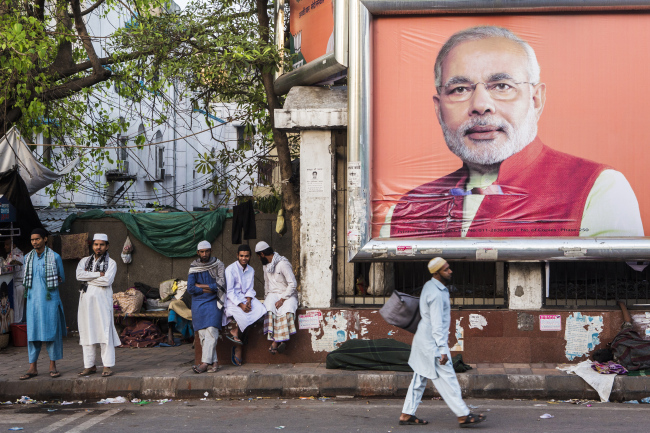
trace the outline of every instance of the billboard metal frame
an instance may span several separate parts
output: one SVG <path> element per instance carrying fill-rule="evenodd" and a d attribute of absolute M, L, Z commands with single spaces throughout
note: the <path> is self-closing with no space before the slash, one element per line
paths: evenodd
<path fill-rule="evenodd" d="M 604 0 L 406 0 L 349 0 L 349 39 L 348 98 L 349 109 L 348 142 L 348 164 L 347 239 L 348 261 L 375 261 L 424 260 L 441 255 L 448 259 L 474 261 L 551 261 L 574 260 L 629 261 L 650 261 L 650 237 L 615 238 L 611 237 L 591 238 L 569 237 L 537 238 L 522 237 L 512 238 L 451 238 L 405 239 L 371 238 L 372 204 L 371 178 L 372 114 L 372 48 L 371 27 L 374 16 L 409 15 L 494 14 L 569 12 L 573 13 L 650 11 L 650 0 L 622 1 L 614 3 Z"/>
<path fill-rule="evenodd" d="M 281 95 L 286 94 L 293 86 L 308 85 L 314 84 L 324 80 L 333 75 L 348 68 L 348 2 L 357 0 L 332 0 L 334 4 L 334 51 L 319 57 L 301 67 L 287 73 L 281 70 L 277 72 L 274 84 L 274 90 L 276 94 Z M 284 16 L 285 0 L 276 0 L 275 5 L 275 43 L 280 49 L 284 48 L 285 33 L 284 28 Z"/>

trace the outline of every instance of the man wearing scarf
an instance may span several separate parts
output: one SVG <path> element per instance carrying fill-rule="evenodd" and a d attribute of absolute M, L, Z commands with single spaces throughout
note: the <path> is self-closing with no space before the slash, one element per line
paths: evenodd
<path fill-rule="evenodd" d="M 242 366 L 242 349 L 247 339 L 247 329 L 266 314 L 266 308 L 256 297 L 256 293 L 254 289 L 254 270 L 249 264 L 251 253 L 250 247 L 246 244 L 238 246 L 237 261 L 226 268 L 227 296 L 223 325 L 227 324 L 232 317 L 235 323 L 230 334 L 225 334 L 227 338 L 237 345 L 231 349 L 231 362 L 237 366 Z"/>
<path fill-rule="evenodd" d="M 114 325 L 113 314 L 113 295 L 112 286 L 116 273 L 116 262 L 109 257 L 108 249 L 109 245 L 107 234 L 96 233 L 93 238 L 93 250 L 94 254 L 81 260 L 76 268 L 76 277 L 81 283 L 78 313 L 78 323 L 80 342 L 83 350 L 84 368 L 78 376 L 86 376 L 98 372 L 95 364 L 96 354 L 96 346 L 100 347 L 101 356 L 103 367 L 102 377 L 107 377 L 113 374 L 112 368 L 115 364 L 115 347 L 121 344 L 119 337 Z"/>
<path fill-rule="evenodd" d="M 269 349 L 270 354 L 283 353 L 286 348 L 286 343 L 292 335 L 296 333 L 295 322 L 295 315 L 298 305 L 297 283 L 289 260 L 275 252 L 266 242 L 262 241 L 257 244 L 255 249 L 263 265 L 265 286 L 265 306 L 268 312 L 265 319 L 264 332 L 272 343 Z"/>
<path fill-rule="evenodd" d="M 31 243 L 34 249 L 25 256 L 23 282 L 25 290 L 28 351 L 30 365 L 28 371 L 18 379 L 25 380 L 37 376 L 37 362 L 42 346 L 42 342 L 46 342 L 46 346 L 50 360 L 49 373 L 51 377 L 60 377 L 55 361 L 62 359 L 62 339 L 66 334 L 66 327 L 63 309 L 58 288 L 60 283 L 65 280 L 62 260 L 59 255 L 46 246 L 48 234 L 44 229 L 39 228 L 33 230 L 31 234 Z"/>
<path fill-rule="evenodd" d="M 226 295 L 224 271 L 224 264 L 216 258 L 211 256 L 211 244 L 206 241 L 202 241 L 198 244 L 197 251 L 199 258 L 193 261 L 190 266 L 187 286 L 187 290 L 192 296 L 192 303 L 191 307 L 193 328 L 200 341 L 202 349 L 202 364 L 193 366 L 194 372 L 198 374 L 207 372 L 214 373 L 218 371 L 216 348 L 219 331 L 222 327 L 222 311 Z"/>

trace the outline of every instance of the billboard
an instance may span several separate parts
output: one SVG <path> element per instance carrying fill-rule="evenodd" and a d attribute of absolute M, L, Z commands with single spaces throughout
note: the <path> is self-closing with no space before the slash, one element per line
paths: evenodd
<path fill-rule="evenodd" d="M 371 238 L 409 239 L 523 237 L 627 238 L 645 236 L 644 226 L 650 231 L 650 196 L 646 180 L 650 165 L 649 134 L 644 106 L 650 98 L 650 85 L 643 80 L 649 67 L 641 54 L 650 51 L 650 13 L 639 13 L 485 15 L 375 16 L 370 27 L 372 52 L 372 78 L 370 206 Z"/>
<path fill-rule="evenodd" d="M 334 52 L 334 0 L 290 0 L 290 52 L 295 55 L 293 68 L 299 68 L 323 55 Z"/>
<path fill-rule="evenodd" d="M 290 51 L 293 56 L 293 70 L 286 72 L 282 70 L 278 71 L 274 84 L 275 94 L 286 94 L 293 86 L 310 85 L 343 77 L 348 64 L 348 0 L 289 0 L 289 39 Z M 284 19 L 284 8 L 285 0 L 277 0 L 276 5 L 276 23 L 275 32 L 276 44 L 280 47 L 284 47 L 285 36 Z"/>

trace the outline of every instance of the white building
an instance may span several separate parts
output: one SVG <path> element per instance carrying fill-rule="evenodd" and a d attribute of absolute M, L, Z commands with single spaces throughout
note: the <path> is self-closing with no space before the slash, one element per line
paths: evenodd
<path fill-rule="evenodd" d="M 210 113 L 191 107 L 189 99 L 178 86 L 171 86 L 164 96 L 172 105 L 164 110 L 168 121 L 158 126 L 152 122 L 164 108 L 159 95 L 152 94 L 150 99 L 136 102 L 120 95 L 118 86 L 114 85 L 109 89 L 96 90 L 103 93 L 100 101 L 101 107 L 112 110 L 111 115 L 113 119 L 121 118 L 130 125 L 106 146 L 122 147 L 110 150 L 110 157 L 115 163 L 87 161 L 77 191 L 61 193 L 52 198 L 44 189 L 31 196 L 33 204 L 38 207 L 48 207 L 54 199 L 62 206 L 123 207 L 171 206 L 181 210 L 196 210 L 234 204 L 237 198 L 252 196 L 253 184 L 266 183 L 267 175 L 246 176 L 245 164 L 218 165 L 210 174 L 197 173 L 196 164 L 200 154 L 216 153 L 225 146 L 231 149 L 248 149 L 250 146 L 242 126 L 235 121 L 227 121 L 237 117 L 234 104 L 219 104 L 212 107 Z M 131 17 L 113 10 L 106 18 L 99 18 L 100 9 L 86 15 L 89 34 L 96 36 L 107 36 L 117 28 L 131 25 Z M 232 194 L 226 199 L 223 194 L 216 196 L 211 190 L 214 180 L 227 183 Z M 98 57 L 103 57 L 107 54 L 103 47 L 104 39 L 93 39 Z M 36 152 L 38 156 L 47 158 L 50 146 L 37 146 Z M 135 137 L 144 135 L 146 144 L 141 148 L 135 147 Z M 50 142 L 42 135 L 34 138 L 36 144 Z M 245 159 L 251 159 L 254 150 L 244 150 Z M 206 113 L 212 124 L 212 130 L 206 123 Z M 178 6 L 172 2 L 171 10 L 179 10 Z M 54 147 L 54 152 L 63 151 Z M 242 182 L 233 181 L 244 178 Z"/>

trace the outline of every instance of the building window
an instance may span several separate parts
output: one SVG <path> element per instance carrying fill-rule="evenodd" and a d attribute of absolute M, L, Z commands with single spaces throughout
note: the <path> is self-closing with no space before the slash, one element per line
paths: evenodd
<path fill-rule="evenodd" d="M 266 160 L 260 160 L 258 163 L 258 185 L 271 186 L 273 183 L 273 172 L 278 163 L 276 161 Z"/>
<path fill-rule="evenodd" d="M 246 151 L 252 148 L 253 139 L 253 135 L 250 130 L 247 131 L 245 126 L 236 126 L 237 134 L 237 149 Z"/>
<path fill-rule="evenodd" d="M 117 159 L 120 161 L 125 161 L 127 158 L 127 150 L 128 138 L 124 138 L 120 137 L 118 140 L 118 143 L 119 149 L 117 149 Z"/>

